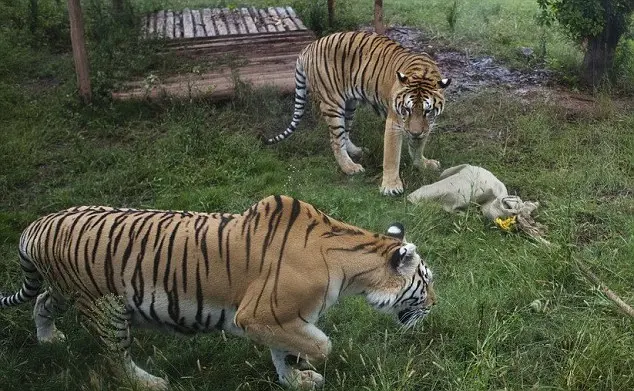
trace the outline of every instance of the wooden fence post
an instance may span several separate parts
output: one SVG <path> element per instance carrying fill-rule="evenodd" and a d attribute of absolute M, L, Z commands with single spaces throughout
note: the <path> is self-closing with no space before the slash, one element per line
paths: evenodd
<path fill-rule="evenodd" d="M 329 26 L 332 27 L 334 19 L 335 5 L 335 0 L 328 0 L 327 4 L 328 10 L 328 18 Z"/>
<path fill-rule="evenodd" d="M 384 34 L 385 32 L 385 27 L 383 23 L 383 0 L 375 0 L 374 13 L 374 24 L 375 32 L 378 34 Z"/>
<path fill-rule="evenodd" d="M 75 68 L 80 96 L 83 100 L 85 104 L 91 101 L 91 87 L 90 83 L 89 70 L 85 40 L 84 27 L 81 8 L 80 4 L 80 0 L 68 0 L 68 7 L 72 48 Z"/>

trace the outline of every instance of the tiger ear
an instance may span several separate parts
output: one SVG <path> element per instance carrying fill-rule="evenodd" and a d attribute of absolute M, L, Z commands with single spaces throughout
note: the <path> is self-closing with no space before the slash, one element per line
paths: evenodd
<path fill-rule="evenodd" d="M 390 225 L 387 230 L 386 233 L 387 236 L 393 237 L 400 240 L 404 240 L 404 236 L 405 232 L 404 226 L 400 223 L 399 222 L 395 222 Z"/>
<path fill-rule="evenodd" d="M 397 71 L 397 77 L 400 83 L 401 82 L 402 84 L 406 84 L 408 80 L 408 77 L 406 75 L 399 71 Z"/>
<path fill-rule="evenodd" d="M 451 78 L 444 78 L 446 79 L 441 79 L 439 83 L 439 87 L 442 89 L 443 89 L 447 88 L 450 84 L 451 82 Z"/>
<path fill-rule="evenodd" d="M 409 275 L 413 266 L 415 268 L 417 260 L 415 256 L 416 252 L 416 247 L 413 243 L 408 243 L 395 250 L 393 254 L 390 261 L 391 267 L 397 272 L 402 275 Z"/>

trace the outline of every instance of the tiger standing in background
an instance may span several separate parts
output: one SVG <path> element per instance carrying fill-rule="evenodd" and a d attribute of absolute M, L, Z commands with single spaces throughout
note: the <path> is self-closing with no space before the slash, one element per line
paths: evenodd
<path fill-rule="evenodd" d="M 96 331 L 105 347 L 120 355 L 125 375 L 134 382 L 153 389 L 166 390 L 168 382 L 139 368 L 130 357 L 130 325 L 165 329 L 183 334 L 221 330 L 270 346 L 272 360 L 282 384 L 309 389 L 323 385 L 324 379 L 318 372 L 289 365 L 286 360 L 291 355 L 298 364 L 323 360 L 331 350 L 331 341 L 315 324 L 320 316 L 343 295 L 364 295 L 375 309 L 395 315 L 404 326 L 411 327 L 428 313 L 435 302 L 431 272 L 416 251 L 416 245 L 404 241 L 404 230 L 400 224 L 390 226 L 386 235 L 377 234 L 334 220 L 305 202 L 283 196 L 270 196 L 258 202 L 241 214 L 180 212 L 99 207 L 76 207 L 45 216 L 30 224 L 21 235 L 19 247 L 20 264 L 25 275 L 21 289 L 13 295 L 0 297 L 0 309 L 36 299 L 34 313 L 38 341 L 45 342 L 65 339 L 55 326 L 54 317 L 66 307 L 66 301 L 72 297 L 89 326 Z"/>
<path fill-rule="evenodd" d="M 416 54 L 385 36 L 363 32 L 345 32 L 332 34 L 317 40 L 306 47 L 300 54 L 296 63 L 295 79 L 296 84 L 293 120 L 285 131 L 271 138 L 262 137 L 265 144 L 274 144 L 291 135 L 296 129 L 304 114 L 307 97 L 307 87 L 315 94 L 320 103 L 320 110 L 328 125 L 332 150 L 341 169 L 349 175 L 364 171 L 363 167 L 352 160 L 361 156 L 362 149 L 353 144 L 349 136 L 354 114 L 358 103 L 363 102 L 371 104 L 377 112 L 386 118 L 384 140 L 383 173 L 381 192 L 386 195 L 396 195 L 404 192 L 399 172 L 403 132 L 408 136 L 408 149 L 415 166 L 422 166 L 438 169 L 440 165 L 439 161 L 425 158 L 423 152 L 434 118 L 442 112 L 445 102 L 443 90 L 449 86 L 451 79 L 443 79 L 435 62 L 426 54 Z"/>

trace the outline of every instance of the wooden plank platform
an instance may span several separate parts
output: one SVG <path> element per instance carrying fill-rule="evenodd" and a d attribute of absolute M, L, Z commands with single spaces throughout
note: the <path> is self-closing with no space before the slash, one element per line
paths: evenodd
<path fill-rule="evenodd" d="M 216 60 L 230 56 L 232 64 L 242 64 L 238 66 L 222 66 L 206 73 L 171 75 L 162 79 L 150 78 L 124 83 L 121 89 L 112 93 L 113 99 L 152 99 L 166 97 L 177 97 L 190 98 L 202 96 L 215 100 L 230 98 L 234 93 L 236 76 L 243 82 L 251 83 L 255 87 L 272 86 L 284 93 L 293 92 L 295 87 L 294 76 L 295 61 L 300 51 L 315 39 L 314 33 L 307 28 L 291 7 L 271 7 L 260 9 L 243 7 L 234 9 L 225 8 L 203 9 L 164 10 L 145 15 L 142 21 L 141 36 L 145 39 L 163 39 L 162 51 L 190 58 Z"/>
<path fill-rule="evenodd" d="M 219 36 L 229 36 L 253 34 L 269 32 L 280 32 L 309 31 L 291 7 L 269 7 L 265 9 L 250 8 L 190 9 L 186 8 L 181 11 L 168 10 L 151 13 L 143 17 L 142 24 L 142 37 L 148 39 L 164 39 L 171 40 L 212 38 Z"/>

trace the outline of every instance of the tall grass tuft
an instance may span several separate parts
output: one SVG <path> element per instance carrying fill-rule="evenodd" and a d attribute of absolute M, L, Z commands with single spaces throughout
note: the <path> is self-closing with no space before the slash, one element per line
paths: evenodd
<path fill-rule="evenodd" d="M 459 6 L 457 0 L 453 0 L 455 1 L 447 8 L 446 13 L 446 20 L 449 27 L 449 31 L 453 34 L 456 30 L 456 25 L 459 15 Z"/>
<path fill-rule="evenodd" d="M 302 17 L 307 26 L 316 33 L 317 36 L 322 36 L 339 31 L 348 31 L 356 29 L 363 21 L 359 17 L 352 6 L 347 2 L 336 2 L 335 12 L 332 26 L 328 21 L 327 0 L 318 0 L 306 2 L 297 0 L 293 2 L 293 6 Z"/>

